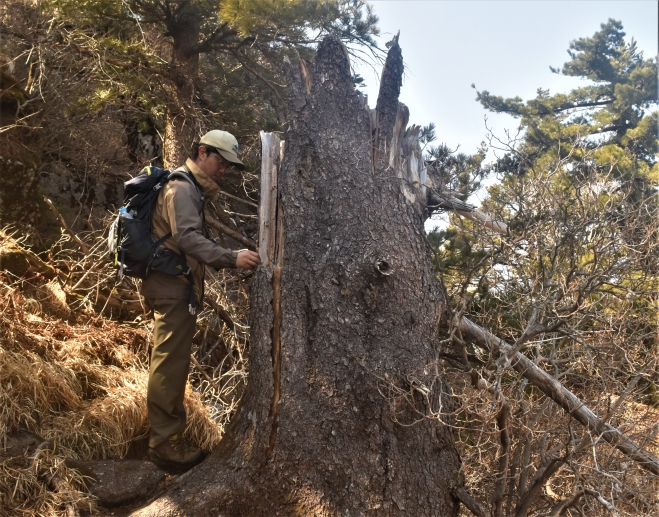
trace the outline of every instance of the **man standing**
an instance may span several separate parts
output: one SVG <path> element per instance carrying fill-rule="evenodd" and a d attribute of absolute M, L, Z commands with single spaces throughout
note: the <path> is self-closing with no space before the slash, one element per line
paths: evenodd
<path fill-rule="evenodd" d="M 148 457 L 163 467 L 189 468 L 201 461 L 205 453 L 181 437 L 186 425 L 186 416 L 183 403 L 190 362 L 191 347 L 196 325 L 196 312 L 190 298 L 203 302 L 205 264 L 215 268 L 256 268 L 260 262 L 258 254 L 247 250 L 237 252 L 223 248 L 207 237 L 203 216 L 203 202 L 219 192 L 218 183 L 232 165 L 243 171 L 245 167 L 237 155 L 238 144 L 234 136 L 224 131 L 214 130 L 205 134 L 193 148 L 192 158 L 176 171 L 183 171 L 188 176 L 178 175 L 166 183 L 158 197 L 152 216 L 152 232 L 156 240 L 171 232 L 171 236 L 163 244 L 183 256 L 191 270 L 191 276 L 175 276 L 152 270 L 143 282 L 141 292 L 154 315 L 154 346 L 152 351 L 147 394 L 148 415 L 151 426 Z"/>

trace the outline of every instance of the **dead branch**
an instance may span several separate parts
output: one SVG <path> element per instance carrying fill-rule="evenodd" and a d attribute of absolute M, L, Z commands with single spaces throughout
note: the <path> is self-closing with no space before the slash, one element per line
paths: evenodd
<path fill-rule="evenodd" d="M 65 498 L 66 517 L 80 517 L 80 514 L 76 506 L 71 502 L 75 499 L 70 495 L 73 491 L 68 482 L 56 474 L 54 474 L 50 479 L 51 486 Z M 31 462 L 33 468 L 36 468 L 37 464 L 42 452 L 47 451 L 54 452 L 54 444 L 50 439 L 45 441 L 41 442 L 32 455 Z"/>
<path fill-rule="evenodd" d="M 75 243 L 78 245 L 86 256 L 89 252 L 89 248 L 68 226 L 64 219 L 52 203 L 46 196 L 42 197 L 67 233 L 71 236 Z"/>
<path fill-rule="evenodd" d="M 191 361 L 194 366 L 217 392 L 218 393 L 218 397 L 223 403 L 228 404 L 228 403 L 225 399 L 222 394 L 222 388 L 204 371 L 202 366 L 193 355 L 190 355 Z"/>
<path fill-rule="evenodd" d="M 489 517 L 487 512 L 478 502 L 473 499 L 467 490 L 463 487 L 456 487 L 452 489 L 452 495 L 458 499 L 467 508 L 475 515 L 478 517 Z"/>
<path fill-rule="evenodd" d="M 603 498 L 601 494 L 598 491 L 590 489 L 580 489 L 571 497 L 559 502 L 552 510 L 548 517 L 560 517 L 565 515 L 567 510 L 577 504 L 582 497 L 586 495 L 590 496 L 596 499 L 606 508 L 610 511 L 612 515 L 616 515 L 615 508 L 610 502 Z"/>
<path fill-rule="evenodd" d="M 66 280 L 66 276 L 64 273 L 45 262 L 36 254 L 28 249 L 15 245 L 7 245 L 5 244 L 0 252 L 0 261 L 2 261 L 2 267 L 19 276 L 22 275 L 27 267 L 31 267 L 35 271 L 48 279 L 59 277 Z M 10 258 L 12 255 L 25 261 L 23 266 L 17 267 L 8 266 L 9 263 L 13 262 Z"/>
<path fill-rule="evenodd" d="M 235 230 L 230 228 L 208 214 L 206 214 L 205 218 L 208 225 L 212 227 L 239 242 L 244 245 L 251 250 L 256 251 L 257 247 L 255 243 L 252 240 L 245 237 Z"/>
<path fill-rule="evenodd" d="M 516 353 L 512 361 L 511 366 L 593 433 L 599 434 L 614 447 L 648 471 L 659 476 L 659 459 L 636 444 L 616 428 L 606 423 L 596 415 L 581 400 L 558 381 L 552 377 L 521 353 Z M 473 341 L 477 345 L 497 354 L 509 354 L 513 348 L 507 343 L 468 319 L 463 317 L 460 321 L 456 322 L 463 336 Z"/>
<path fill-rule="evenodd" d="M 444 210 L 451 210 L 459 215 L 482 225 L 503 235 L 508 235 L 509 233 L 507 225 L 501 221 L 494 220 L 493 218 L 477 209 L 473 206 L 461 201 L 450 193 L 442 191 L 430 190 L 428 196 L 429 208 L 440 208 Z"/>
<path fill-rule="evenodd" d="M 219 194 L 222 196 L 227 198 L 238 202 L 251 207 L 258 208 L 258 204 L 240 197 L 229 194 L 221 190 L 220 189 Z"/>
<path fill-rule="evenodd" d="M 225 309 L 214 300 L 208 296 L 208 302 L 213 308 L 216 313 L 221 320 L 232 330 L 235 328 L 235 324 L 230 315 Z"/>
<path fill-rule="evenodd" d="M 492 498 L 492 506 L 493 514 L 497 517 L 503 516 L 503 501 L 505 493 L 506 482 L 508 475 L 511 443 L 510 428 L 510 407 L 507 401 L 501 392 L 499 392 L 499 401 L 501 406 L 496 418 L 497 423 L 500 433 L 500 439 L 501 449 L 499 457 L 499 468 Z"/>

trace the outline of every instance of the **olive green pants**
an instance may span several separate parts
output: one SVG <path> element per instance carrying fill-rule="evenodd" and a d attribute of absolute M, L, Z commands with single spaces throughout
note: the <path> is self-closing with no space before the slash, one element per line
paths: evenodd
<path fill-rule="evenodd" d="M 154 329 L 154 344 L 151 356 L 147 393 L 147 405 L 150 430 L 149 447 L 155 447 L 173 435 L 184 431 L 186 427 L 186 415 L 183 402 L 189 370 L 191 349 L 196 323 L 196 316 L 190 315 L 187 300 L 165 299 L 149 299 L 146 303 L 152 308 L 155 322 Z"/>

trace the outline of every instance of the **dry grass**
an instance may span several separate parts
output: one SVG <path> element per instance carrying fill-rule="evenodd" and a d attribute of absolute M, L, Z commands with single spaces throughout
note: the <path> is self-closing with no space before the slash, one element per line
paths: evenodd
<path fill-rule="evenodd" d="M 44 448 L 31 457 L 9 458 L 0 463 L 0 509 L 6 509 L 11 515 L 30 516 L 42 516 L 71 515 L 71 509 L 88 512 L 93 514 L 96 506 L 94 499 L 86 490 L 85 481 L 79 472 L 66 466 L 63 457 L 58 451 Z"/>
<path fill-rule="evenodd" d="M 134 443 L 148 436 L 146 391 L 151 323 L 139 317 L 134 322 L 119 322 L 103 317 L 91 296 L 72 296 L 67 286 L 75 284 L 85 271 L 84 260 L 77 260 L 84 265 L 69 273 L 68 278 L 47 279 L 30 269 L 19 279 L 6 270 L 0 274 L 0 479 L 0 515 L 69 515 L 73 506 L 93 513 L 94 500 L 85 490 L 84 481 L 76 471 L 66 467 L 64 458 L 75 458 L 84 460 L 127 457 Z M 237 325 L 233 331 L 223 327 L 212 310 L 206 310 L 199 321 L 206 330 L 196 339 L 195 350 L 209 352 L 211 338 L 218 335 L 232 354 L 228 360 L 223 355 L 219 369 L 213 361 L 228 351 L 219 346 L 207 356 L 203 368 L 213 380 L 212 385 L 196 370 L 186 391 L 185 403 L 188 416 L 187 437 L 202 448 L 211 449 L 220 441 L 223 428 L 235 409 L 245 380 L 243 355 L 247 328 Z M 6 457 L 3 453 L 8 434 L 24 428 L 48 440 L 48 446 L 33 457 Z M 5 233 L 0 233 L 0 256 L 5 248 L 21 249 L 21 244 Z M 227 298 L 219 299 L 220 285 L 213 284 L 210 291 L 239 322 Z M 90 276 L 89 290 L 99 292 L 97 279 Z M 108 274 L 100 267 L 96 277 Z M 65 255 L 69 260 L 76 252 L 70 250 Z"/>

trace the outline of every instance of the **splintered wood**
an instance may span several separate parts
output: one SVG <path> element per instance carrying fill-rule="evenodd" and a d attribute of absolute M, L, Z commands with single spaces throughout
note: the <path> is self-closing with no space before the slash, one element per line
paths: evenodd
<path fill-rule="evenodd" d="M 281 206 L 278 202 L 278 171 L 283 158 L 285 143 L 275 134 L 261 131 L 262 151 L 261 180 L 261 201 L 259 207 L 259 252 L 262 263 L 273 270 L 272 284 L 273 290 L 273 298 L 272 302 L 274 318 L 271 333 L 274 389 L 270 412 L 272 420 L 272 427 L 268 447 L 265 454 L 265 461 L 269 459 L 276 440 L 278 426 L 277 407 L 280 398 L 281 370 L 280 355 L 281 343 L 281 276 L 283 264 L 284 239 L 283 228 L 283 211 Z"/>
<path fill-rule="evenodd" d="M 281 140 L 277 134 L 260 131 L 262 146 L 261 177 L 261 195 L 259 207 L 259 238 L 258 247 L 261 261 L 265 266 L 273 267 L 276 259 L 277 213 L 278 172 L 283 152 Z"/>

